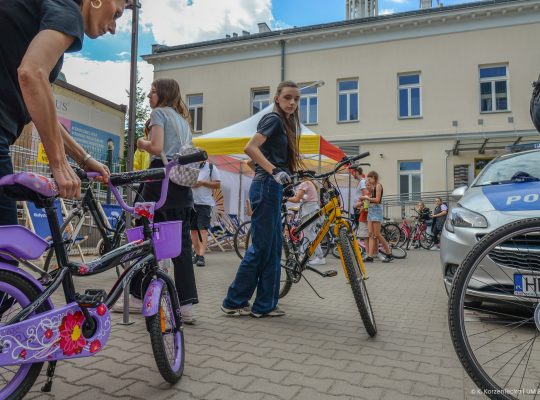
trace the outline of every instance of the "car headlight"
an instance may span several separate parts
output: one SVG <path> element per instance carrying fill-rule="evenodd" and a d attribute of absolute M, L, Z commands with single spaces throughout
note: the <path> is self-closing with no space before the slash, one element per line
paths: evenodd
<path fill-rule="evenodd" d="M 486 219 L 483 215 L 461 207 L 456 208 L 452 209 L 449 218 L 447 218 L 445 226 L 448 232 L 454 232 L 454 227 L 465 228 L 488 228 L 488 223 Z"/>

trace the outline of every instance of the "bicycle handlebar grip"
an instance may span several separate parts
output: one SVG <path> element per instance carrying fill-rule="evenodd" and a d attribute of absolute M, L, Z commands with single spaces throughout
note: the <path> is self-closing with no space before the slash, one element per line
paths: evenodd
<path fill-rule="evenodd" d="M 115 186 L 119 186 L 134 183 L 142 182 L 147 181 L 162 180 L 165 176 L 165 168 L 153 168 L 149 169 L 140 171 L 134 171 L 122 173 L 112 174 L 110 176 L 110 183 Z"/>
<path fill-rule="evenodd" d="M 208 159 L 208 155 L 206 151 L 203 150 L 196 153 L 194 153 L 186 155 L 177 155 L 176 160 L 180 165 L 184 165 L 204 161 Z"/>
<path fill-rule="evenodd" d="M 355 161 L 366 157 L 370 155 L 370 152 L 365 152 L 360 154 L 356 156 L 355 156 L 350 159 L 351 161 Z"/>

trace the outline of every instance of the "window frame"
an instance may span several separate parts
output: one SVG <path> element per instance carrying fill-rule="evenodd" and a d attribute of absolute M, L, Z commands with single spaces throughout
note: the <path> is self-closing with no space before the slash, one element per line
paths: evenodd
<path fill-rule="evenodd" d="M 416 197 L 412 194 L 413 192 L 406 193 L 402 193 L 401 182 L 401 176 L 409 176 L 408 182 L 409 188 L 412 189 L 412 176 L 417 174 L 420 178 L 420 193 L 422 193 L 423 189 L 423 160 L 419 159 L 412 159 L 410 160 L 398 160 L 397 166 L 398 172 L 398 177 L 397 175 L 398 183 L 398 191 L 400 200 L 406 200 L 413 201 L 422 199 L 420 194 L 418 197 Z M 420 170 L 401 170 L 401 163 L 416 162 L 420 163 Z"/>
<path fill-rule="evenodd" d="M 259 102 L 261 107 L 259 110 L 260 111 L 262 110 L 270 104 L 270 98 L 271 100 L 270 91 L 270 87 L 258 87 L 254 88 L 250 88 L 250 116 L 255 115 L 254 110 L 254 104 L 255 100 L 254 100 L 256 92 L 268 91 L 268 103 L 266 106 L 262 106 L 263 101 L 257 101 Z"/>
<path fill-rule="evenodd" d="M 510 84 L 509 63 L 498 63 L 500 64 L 479 65 L 478 70 L 478 80 L 479 108 L 480 114 L 487 114 L 506 113 L 511 112 L 510 89 Z M 496 85 L 495 83 L 501 81 L 506 81 L 506 93 L 507 109 L 503 110 L 495 110 L 496 102 Z M 482 84 L 487 82 L 491 83 L 491 100 L 492 110 L 486 111 L 482 111 L 482 97 L 481 88 Z M 493 68 L 497 68 L 500 67 L 504 67 L 506 71 L 506 75 L 503 77 L 500 76 L 496 77 L 485 78 L 481 78 L 481 70 L 486 69 Z"/>
<path fill-rule="evenodd" d="M 397 73 L 397 114 L 398 120 L 402 120 L 419 119 L 423 118 L 422 93 L 422 75 L 420 71 L 415 71 L 411 72 Z M 419 115 L 411 115 L 412 105 L 412 89 L 417 89 L 415 88 L 419 89 Z M 407 90 L 408 114 L 407 116 L 401 116 L 401 102 L 400 98 L 401 90 Z M 415 76 L 416 74 L 418 77 L 418 83 L 412 84 L 400 84 L 400 77 L 407 76 Z"/>
<path fill-rule="evenodd" d="M 204 111 L 203 113 L 204 105 L 204 97 L 203 93 L 195 93 L 191 94 L 186 95 L 186 101 L 189 113 L 191 110 L 195 110 L 194 111 L 192 119 L 192 125 L 193 133 L 202 133 L 203 129 L 203 123 Z M 190 98 L 197 97 L 195 96 L 200 96 L 202 99 L 201 103 L 194 106 L 193 107 L 190 103 Z M 197 117 L 199 112 L 199 108 L 203 114 L 201 117 L 201 124 L 200 129 L 196 129 L 196 125 Z"/>
<path fill-rule="evenodd" d="M 315 93 L 301 94 L 300 103 L 302 99 L 306 99 L 306 122 L 301 122 L 302 124 L 307 126 L 314 125 L 318 125 L 318 118 L 319 114 L 318 110 L 319 106 L 319 97 L 318 87 L 314 87 Z M 315 110 L 316 116 L 314 123 L 309 121 L 310 112 L 310 108 L 309 104 L 311 99 L 316 99 L 316 106 Z M 297 85 L 301 88 L 307 86 L 312 86 L 314 82 L 309 83 L 304 83 Z M 301 120 L 304 115 L 301 108 L 301 102 L 299 106 L 301 116 Z M 313 87 L 309 87 L 310 89 Z"/>
<path fill-rule="evenodd" d="M 336 83 L 336 91 L 337 95 L 336 97 L 337 101 L 336 108 L 336 121 L 338 124 L 355 123 L 360 122 L 360 103 L 359 88 L 360 86 L 358 77 L 353 77 L 351 78 L 346 78 L 338 79 Z M 351 115 L 350 114 L 350 94 L 357 94 L 357 119 L 352 119 L 340 120 L 340 112 L 339 97 L 343 94 L 347 94 L 347 116 Z M 339 84 L 343 82 L 348 82 L 350 81 L 355 81 L 357 85 L 357 89 L 339 90 Z"/>

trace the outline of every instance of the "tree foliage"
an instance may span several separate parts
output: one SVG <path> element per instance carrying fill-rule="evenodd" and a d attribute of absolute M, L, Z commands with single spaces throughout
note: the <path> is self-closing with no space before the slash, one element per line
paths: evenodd
<path fill-rule="evenodd" d="M 136 96 L 135 109 L 135 143 L 138 138 L 144 136 L 144 125 L 150 114 L 150 107 L 149 107 L 145 89 L 141 86 L 142 77 L 138 77 L 135 96 Z M 126 118 L 124 141 L 125 144 L 124 149 L 124 158 L 127 163 L 128 147 L 128 123 L 129 109 Z M 128 96 L 129 98 L 129 91 Z"/>

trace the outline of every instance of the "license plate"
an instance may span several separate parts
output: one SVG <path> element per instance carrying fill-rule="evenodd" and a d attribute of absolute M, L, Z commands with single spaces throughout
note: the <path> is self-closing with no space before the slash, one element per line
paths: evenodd
<path fill-rule="evenodd" d="M 514 274 L 514 294 L 523 296 L 532 297 L 540 297 L 540 274 Z"/>

